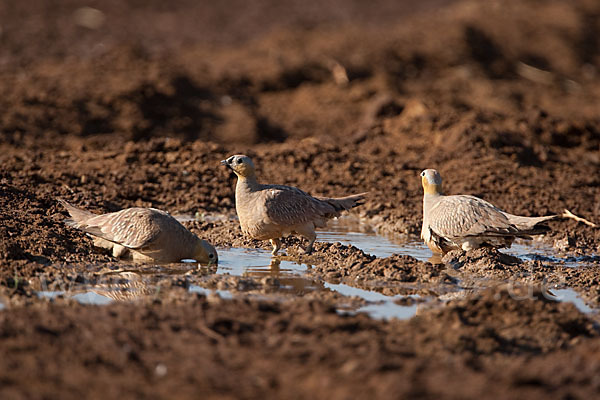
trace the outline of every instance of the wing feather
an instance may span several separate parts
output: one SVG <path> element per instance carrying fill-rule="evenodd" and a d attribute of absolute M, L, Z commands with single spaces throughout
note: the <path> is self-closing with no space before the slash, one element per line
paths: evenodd
<path fill-rule="evenodd" d="M 265 203 L 266 213 L 270 220 L 279 225 L 293 226 L 321 219 L 328 215 L 336 212 L 335 208 L 329 204 L 313 197 L 299 189 L 293 187 L 278 185 L 271 185 L 264 189 Z"/>
<path fill-rule="evenodd" d="M 162 218 L 169 215 L 161 211 L 153 209 L 135 208 L 129 208 L 118 212 L 101 215 L 85 221 L 85 225 L 81 228 L 91 234 L 132 249 L 136 249 L 144 247 L 148 245 L 155 240 L 161 233 L 160 225 L 157 223 L 157 219 Z"/>
<path fill-rule="evenodd" d="M 429 223 L 430 227 L 435 234 L 445 238 L 457 238 L 469 236 L 488 235 L 496 235 L 500 236 L 509 235 L 513 235 L 519 231 L 508 219 L 502 211 L 488 202 L 473 196 L 456 195 L 458 196 L 445 196 L 430 210 L 429 217 Z"/>

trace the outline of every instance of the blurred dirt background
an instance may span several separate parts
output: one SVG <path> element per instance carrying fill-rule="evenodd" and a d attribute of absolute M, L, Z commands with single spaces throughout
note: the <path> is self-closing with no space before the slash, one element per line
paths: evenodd
<path fill-rule="evenodd" d="M 104 212 L 132 206 L 153 206 L 174 213 L 234 215 L 233 179 L 217 162 L 234 152 L 253 155 L 262 181 L 295 185 L 318 196 L 370 191 L 369 200 L 356 212 L 381 232 L 418 238 L 421 220 L 420 171 L 426 167 L 441 170 L 447 192 L 478 195 L 513 213 L 544 215 L 568 210 L 596 222 L 600 220 L 600 4 L 597 0 L 403 1 L 226 0 L 221 2 L 109 0 L 100 1 L 26 0 L 0 3 L 0 305 L 0 393 L 1 398 L 78 398 L 84 397 L 213 398 L 504 398 L 509 397 L 590 398 L 600 390 L 600 342 L 597 325 L 570 306 L 544 300 L 516 302 L 500 287 L 476 297 L 458 300 L 407 321 L 388 322 L 337 315 L 327 298 L 274 303 L 253 300 L 225 302 L 182 295 L 173 281 L 173 294 L 164 299 L 97 307 L 39 300 L 30 286 L 40 275 L 75 276 L 114 259 L 93 249 L 89 239 L 63 225 L 65 214 L 55 201 L 58 196 L 93 211 Z M 374 260 L 355 249 L 318 244 L 316 255 L 325 272 L 333 265 L 339 276 L 410 280 L 447 279 L 434 266 L 404 257 Z M 556 221 L 546 243 L 576 256 L 600 252 L 600 230 L 570 221 Z M 188 222 L 189 227 L 218 245 L 264 246 L 243 238 L 235 221 Z M 591 304 L 600 304 L 599 264 L 597 259 L 581 270 L 563 272 Z M 496 255 L 484 252 L 464 262 L 480 275 L 506 278 L 515 271 Z M 533 263 L 538 272 L 522 279 L 524 283 L 539 283 L 557 269 Z"/>

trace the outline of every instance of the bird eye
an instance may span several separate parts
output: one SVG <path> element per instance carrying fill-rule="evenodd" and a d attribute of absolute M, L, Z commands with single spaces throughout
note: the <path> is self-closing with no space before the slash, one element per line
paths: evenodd
<path fill-rule="evenodd" d="M 238 159 L 237 162 L 238 164 L 242 164 L 243 162 L 243 160 L 242 159 Z"/>
<path fill-rule="evenodd" d="M 214 258 L 214 254 L 209 254 L 209 258 L 212 259 Z"/>
<path fill-rule="evenodd" d="M 420 175 L 422 176 L 420 177 L 423 177 L 425 176 L 425 171 L 424 171 L 423 172 L 422 171 Z"/>

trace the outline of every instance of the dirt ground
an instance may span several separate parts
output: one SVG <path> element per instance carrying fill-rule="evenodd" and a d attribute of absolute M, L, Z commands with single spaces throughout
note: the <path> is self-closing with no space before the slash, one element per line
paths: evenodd
<path fill-rule="evenodd" d="M 314 282 L 342 283 L 361 288 L 377 287 L 385 294 L 406 293 L 406 284 L 419 284 L 418 294 L 431 294 L 429 287 L 456 286 L 473 289 L 438 306 L 424 307 L 411 320 L 384 320 L 336 312 L 338 304 L 349 301 L 334 292 L 317 292 L 276 301 L 255 296 L 227 299 L 188 292 L 191 284 L 258 294 L 272 291 L 273 281 L 199 273 L 155 275 L 163 292 L 105 306 L 81 305 L 72 300 L 38 298 L 41 282 L 57 288 L 67 282 L 94 282 L 127 265 L 94 248 L 89 238 L 63 224 L 66 214 L 56 201 L 59 197 L 98 213 L 146 205 L 199 218 L 184 225 L 216 245 L 267 249 L 269 244 L 244 238 L 234 217 L 234 178 L 218 161 L 241 152 L 253 156 L 261 181 L 298 186 L 314 195 L 341 195 L 369 191 L 366 203 L 353 212 L 381 233 L 418 241 L 422 215 L 419 171 L 434 167 L 443 174 L 445 192 L 475 194 L 515 214 L 546 215 L 568 210 L 590 220 L 600 222 L 600 3 L 594 0 L 420 1 L 318 1 L 274 0 L 206 2 L 29 0 L 0 4 L 0 398 L 298 398 L 593 398 L 600 390 L 600 333 L 597 314 L 582 314 L 571 303 L 557 302 L 542 296 L 547 284 L 574 288 L 590 307 L 600 308 L 600 230 L 571 220 L 556 220 L 542 242 L 566 256 L 580 259 L 578 269 L 547 260 L 522 261 L 488 249 L 448 255 L 439 263 L 427 263 L 408 256 L 374 257 L 352 246 L 319 242 L 310 258 L 301 254 L 298 238 L 285 239 L 289 258 L 314 265 L 309 274 Z"/>

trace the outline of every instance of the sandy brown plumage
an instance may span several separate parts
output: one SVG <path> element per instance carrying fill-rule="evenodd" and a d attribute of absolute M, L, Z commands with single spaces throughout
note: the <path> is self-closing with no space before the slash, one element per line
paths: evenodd
<path fill-rule="evenodd" d="M 510 247 L 515 238 L 530 239 L 532 235 L 542 234 L 550 229 L 542 223 L 558 217 L 556 215 L 540 217 L 528 217 L 512 215 L 503 211 L 486 201 L 473 196 L 465 195 L 446 196 L 442 194 L 442 182 L 441 177 L 437 171 L 430 169 L 421 172 L 422 184 L 424 189 L 423 208 L 423 222 L 421 236 L 427 245 L 435 252 L 445 253 L 454 249 L 468 250 L 487 245 L 495 247 Z"/>
<path fill-rule="evenodd" d="M 115 257 L 123 257 L 129 255 L 136 261 L 148 262 L 153 261 L 166 263 L 178 262 L 182 259 L 195 259 L 202 263 L 217 262 L 217 253 L 213 246 L 197 237 L 166 212 L 151 208 L 130 208 L 107 214 L 98 215 L 76 207 L 63 200 L 59 200 L 71 215 L 71 219 L 66 221 L 68 225 L 84 231 L 94 238 L 94 244 L 99 247 L 110 249 Z"/>
<path fill-rule="evenodd" d="M 310 241 L 305 252 L 310 253 L 316 237 L 315 228 L 325 227 L 327 220 L 338 216 L 343 212 L 363 203 L 365 193 L 339 198 L 314 197 L 297 188 L 288 186 L 261 184 L 256 180 L 255 169 L 251 159 L 244 155 L 234 155 L 221 162 L 236 173 L 238 180 L 236 186 L 236 209 L 243 233 L 252 238 L 262 240 L 270 240 L 273 246 L 273 254 L 277 253 L 280 247 L 280 238 L 286 235 L 295 233 L 305 237 Z"/>

